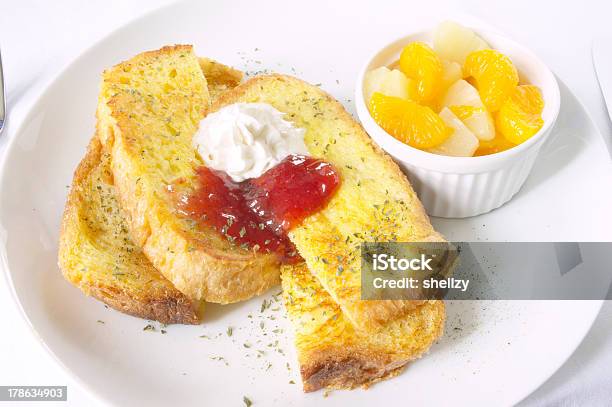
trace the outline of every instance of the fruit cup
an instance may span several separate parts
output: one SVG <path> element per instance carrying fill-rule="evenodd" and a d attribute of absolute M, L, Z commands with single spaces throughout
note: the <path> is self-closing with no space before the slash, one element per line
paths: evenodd
<path fill-rule="evenodd" d="M 539 86 L 545 103 L 542 117 L 544 124 L 536 134 L 524 142 L 510 149 L 490 155 L 471 157 L 456 157 L 439 155 L 416 149 L 396 139 L 382 129 L 372 118 L 364 96 L 364 77 L 367 72 L 381 66 L 390 66 L 397 61 L 403 48 L 411 42 L 420 41 L 432 44 L 433 30 L 413 33 L 388 44 L 368 59 L 357 78 L 355 100 L 357 113 L 365 129 L 378 145 L 391 155 L 407 175 L 429 215 L 448 218 L 463 218 L 486 213 L 499 207 L 510 200 L 520 189 L 529 175 L 541 148 L 550 134 L 559 111 L 560 97 L 558 85 L 553 74 L 531 51 L 509 39 L 491 32 L 475 30 L 491 47 L 510 57 L 517 69 L 522 82 Z"/>

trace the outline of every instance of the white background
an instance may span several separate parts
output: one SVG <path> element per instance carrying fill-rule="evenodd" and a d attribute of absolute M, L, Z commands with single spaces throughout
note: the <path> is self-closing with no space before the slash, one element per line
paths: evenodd
<path fill-rule="evenodd" d="M 90 1 L 68 0 L 55 1 L 31 0 L 0 0 L 0 38 L 10 113 L 7 131 L 0 137 L 0 158 L 15 126 L 10 123 L 18 123 L 32 101 L 52 77 L 83 50 L 115 28 L 148 11 L 171 2 L 167 0 L 98 0 Z M 473 14 L 512 36 L 516 40 L 529 46 L 531 36 L 537 35 L 546 36 L 550 49 L 532 49 L 546 60 L 546 54 L 552 51 L 567 56 L 566 63 L 552 68 L 585 105 L 609 143 L 612 138 L 612 127 L 608 122 L 591 63 L 590 47 L 592 38 L 602 35 L 612 37 L 612 24 L 608 21 L 612 8 L 607 1 L 580 1 L 566 6 L 560 1 L 516 1 L 500 2 L 466 0 L 458 10 Z M 577 351 L 552 378 L 523 403 L 527 406 L 554 405 L 612 405 L 612 304 L 607 302 L 589 334 Z M 41 347 L 29 328 L 23 321 L 7 287 L 5 279 L 0 277 L 0 385 L 69 385 L 69 406 L 93 405 L 93 402 Z"/>

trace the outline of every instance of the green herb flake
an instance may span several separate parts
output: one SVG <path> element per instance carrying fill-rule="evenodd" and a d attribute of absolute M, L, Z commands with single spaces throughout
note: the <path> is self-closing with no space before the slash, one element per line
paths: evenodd
<path fill-rule="evenodd" d="M 265 299 L 264 299 L 261 305 L 260 312 L 262 313 L 267 309 L 270 307 L 271 303 L 272 302 Z"/>

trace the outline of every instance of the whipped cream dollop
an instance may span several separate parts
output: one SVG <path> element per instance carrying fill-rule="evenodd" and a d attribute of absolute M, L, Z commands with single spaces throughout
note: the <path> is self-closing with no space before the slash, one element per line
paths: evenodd
<path fill-rule="evenodd" d="M 305 130 L 297 127 L 283 119 L 284 114 L 268 104 L 262 103 L 235 103 L 208 115 L 201 121 L 199 129 L 193 137 L 192 141 L 207 167 L 225 172 L 236 182 L 258 177 L 281 161 L 290 154 L 308 154 L 304 139 Z"/>

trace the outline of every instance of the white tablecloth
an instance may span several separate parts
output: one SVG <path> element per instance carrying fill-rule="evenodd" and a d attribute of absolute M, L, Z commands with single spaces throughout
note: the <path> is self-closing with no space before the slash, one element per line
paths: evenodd
<path fill-rule="evenodd" d="M 7 86 L 10 115 L 7 130 L 0 139 L 0 159 L 2 159 L 7 139 L 12 136 L 13 123 L 19 123 L 29 105 L 49 80 L 64 66 L 89 45 L 115 28 L 148 11 L 170 2 L 169 0 L 93 0 L 88 1 L 74 0 L 0 0 L 0 43 Z M 596 83 L 590 57 L 590 44 L 593 36 L 604 34 L 612 37 L 612 24 L 608 21 L 612 8 L 607 1 L 583 1 L 567 6 L 557 1 L 496 2 L 485 0 L 465 0 L 463 11 L 471 13 L 510 34 L 519 41 L 531 45 L 531 39 L 542 35 L 547 39 L 532 48 L 554 67 L 559 76 L 586 105 L 605 137 L 612 139 L 612 128 L 606 118 L 605 108 Z M 584 341 L 564 366 L 547 382 L 523 402 L 523 406 L 573 405 L 612 406 L 612 303 L 607 303 Z M 42 348 L 22 318 L 12 299 L 4 278 L 0 279 L 0 385 L 69 385 L 69 406 L 94 405 L 94 401 Z M 554 45 L 546 47 L 542 43 Z"/>

